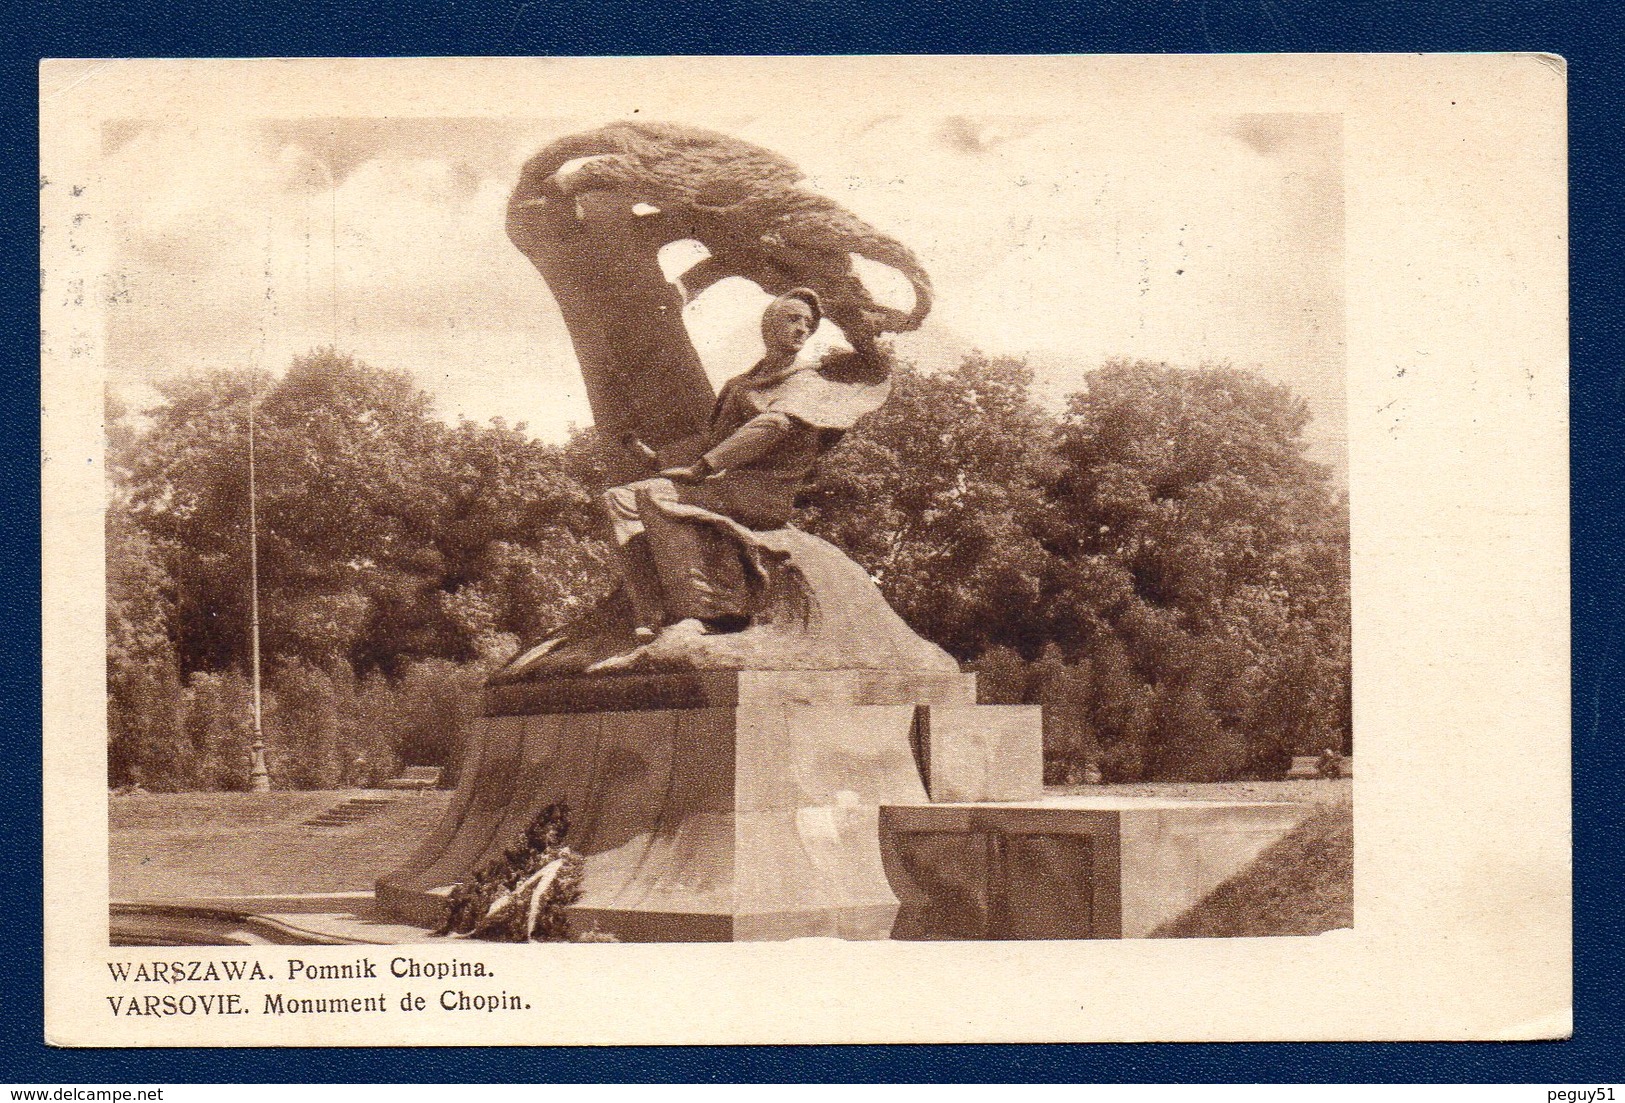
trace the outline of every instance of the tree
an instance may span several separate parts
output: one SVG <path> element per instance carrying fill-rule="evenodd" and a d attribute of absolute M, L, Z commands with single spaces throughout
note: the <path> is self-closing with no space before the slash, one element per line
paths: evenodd
<path fill-rule="evenodd" d="M 134 517 L 160 546 L 176 589 L 179 657 L 183 671 L 227 669 L 247 662 L 248 417 L 251 394 L 259 393 L 256 410 L 262 642 L 266 655 L 298 658 L 327 670 L 336 662 L 397 674 L 415 659 L 437 657 L 466 661 L 498 652 L 560 614 L 580 580 L 601 555 L 590 498 L 566 470 L 561 450 L 527 438 L 522 426 L 443 425 L 431 416 L 431 401 L 404 372 L 376 369 L 327 349 L 296 359 L 282 380 L 217 372 L 167 383 L 149 429 L 133 446 L 127 488 Z"/>
<path fill-rule="evenodd" d="M 1179 370 L 1165 365 L 1116 361 L 1091 374 L 1059 423 L 1030 402 L 1030 375 L 1020 362 L 971 356 L 955 371 L 931 375 L 900 369 L 893 399 L 829 456 L 801 500 L 803 524 L 840 545 L 875 576 L 895 608 L 919 631 L 962 658 L 978 657 L 985 699 L 1044 705 L 1050 779 L 1064 781 L 1095 760 L 1109 780 L 1277 776 L 1310 747 L 1347 745 L 1348 642 L 1346 505 L 1333 500 L 1328 472 L 1303 454 L 1308 407 L 1286 389 L 1228 367 Z"/>
<path fill-rule="evenodd" d="M 110 785 L 140 784 L 151 789 L 178 788 L 183 780 L 185 752 L 182 724 L 182 686 L 173 635 L 175 629 L 174 586 L 151 539 L 131 525 L 121 509 L 114 506 L 107 515 L 107 567 L 108 772 Z"/>
<path fill-rule="evenodd" d="M 377 369 L 327 349 L 295 360 L 282 378 L 215 371 L 162 384 L 163 400 L 139 427 L 118 403 L 109 401 L 109 769 L 113 785 L 139 780 L 150 787 L 241 787 L 247 779 L 249 630 L 248 443 L 250 404 L 254 405 L 266 742 L 278 784 L 326 787 L 349 778 L 359 755 L 373 772 L 392 770 L 398 759 L 456 758 L 459 733 L 426 731 L 426 723 L 455 714 L 492 663 L 593 599 L 604 549 L 592 500 L 571 470 L 572 456 L 504 423 L 446 425 L 433 417 L 430 400 L 404 372 Z"/>
<path fill-rule="evenodd" d="M 1347 529 L 1330 491 L 1329 472 L 1303 454 L 1308 407 L 1285 388 L 1227 367 L 1185 371 L 1158 364 L 1115 362 L 1087 376 L 1087 390 L 1073 398 L 1060 432 L 1058 476 L 1048 488 L 1055 507 L 1043 538 L 1053 557 L 1046 593 L 1050 633 L 1072 653 L 1094 653 L 1115 637 L 1128 663 L 1115 677 L 1131 676 L 1156 692 L 1147 745 L 1128 759 L 1151 776 L 1190 778 L 1284 773 L 1293 751 L 1326 736 L 1347 671 Z"/>
<path fill-rule="evenodd" d="M 1023 361 L 972 354 L 953 371 L 926 375 L 905 365 L 896 372 L 892 398 L 824 459 L 798 502 L 797 522 L 841 547 L 876 579 L 888 601 L 914 629 L 965 660 L 998 643 L 1032 650 L 1043 642 L 1031 629 L 1041 601 L 1045 551 L 1034 535 L 1035 513 L 1044 508 L 1043 472 L 1051 457 L 1053 421 L 1029 398 L 1031 373 Z"/>
<path fill-rule="evenodd" d="M 1051 642 L 1032 666 L 1033 685 L 1030 695 L 1034 703 L 1042 707 L 1043 756 L 1046 782 L 1057 784 L 1077 784 L 1083 780 L 1086 763 L 1098 760 L 1099 750 L 1090 716 L 1089 704 L 1093 695 L 1092 665 L 1087 655 L 1070 664 L 1065 661 L 1058 646 Z"/>
<path fill-rule="evenodd" d="M 1025 363 L 975 354 L 945 373 L 898 369 L 893 398 L 826 457 L 798 501 L 798 522 L 837 544 L 865 568 L 912 627 L 981 671 L 984 700 L 1043 704 L 1050 780 L 1074 781 L 1091 761 L 1111 780 L 1280 775 L 1294 754 L 1349 746 L 1348 505 L 1303 450 L 1308 408 L 1287 391 L 1242 371 L 1117 362 L 1091 373 L 1060 419 L 1033 403 Z M 410 378 L 323 349 L 296 360 L 283 378 L 214 373 L 169 383 L 143 428 L 110 406 L 109 614 L 110 780 L 164 787 L 245 785 L 248 730 L 247 418 L 254 394 L 267 739 L 282 784 L 337 785 L 359 754 L 376 770 L 397 762 L 456 764 L 458 719 L 488 665 L 589 607 L 612 581 L 592 492 L 605 482 L 607 444 L 589 429 L 557 449 L 503 423 L 444 425 Z"/>
<path fill-rule="evenodd" d="M 465 420 L 447 434 L 435 476 L 444 490 L 444 512 L 431 536 L 444 564 L 438 586 L 441 612 L 464 643 L 446 657 L 507 656 L 520 640 L 533 640 L 589 606 L 609 575 L 600 517 L 586 486 L 573 472 L 571 451 L 544 445 L 498 419 L 486 427 Z"/>

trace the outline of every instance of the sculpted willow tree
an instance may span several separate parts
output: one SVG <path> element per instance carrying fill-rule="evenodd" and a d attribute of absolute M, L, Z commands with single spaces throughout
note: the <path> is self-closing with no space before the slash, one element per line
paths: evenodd
<path fill-rule="evenodd" d="M 817 459 L 862 416 L 878 408 L 891 392 L 891 365 L 882 335 L 917 328 L 931 307 L 930 281 L 910 251 L 828 199 L 802 188 L 800 170 L 777 154 L 717 133 L 672 125 L 616 124 L 555 142 L 529 161 L 509 204 L 508 234 L 548 282 L 572 338 L 599 433 L 623 446 L 605 474 L 614 485 L 604 496 L 620 558 L 622 586 L 600 609 L 519 657 L 499 678 L 513 681 L 544 673 L 669 668 L 852 668 L 950 671 L 949 655 L 915 635 L 884 603 L 867 573 L 830 544 L 787 526 L 795 493 Z M 763 316 L 764 358 L 715 394 L 683 323 L 683 307 L 721 279 L 738 276 L 776 297 Z M 855 256 L 894 268 L 914 291 L 907 311 L 878 302 L 858 277 Z M 699 243 L 707 255 L 671 283 L 660 266 L 661 248 L 684 239 Z M 804 343 L 825 319 L 838 328 L 849 344 L 811 365 L 797 357 Z"/>

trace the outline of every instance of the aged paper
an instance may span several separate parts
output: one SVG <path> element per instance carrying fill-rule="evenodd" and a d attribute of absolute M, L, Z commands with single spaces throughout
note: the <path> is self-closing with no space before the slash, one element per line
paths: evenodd
<path fill-rule="evenodd" d="M 133 61 L 46 61 L 41 70 L 46 1038 L 72 1046 L 1533 1039 L 1566 1036 L 1571 1024 L 1565 71 L 1550 56 L 1411 56 Z M 616 120 L 678 121 L 756 140 L 798 162 L 818 186 L 939 262 L 937 317 L 990 353 L 1028 356 L 1042 397 L 1075 391 L 1082 370 L 1111 356 L 1274 364 L 1314 411 L 1310 453 L 1346 478 L 1352 511 L 1353 725 L 1357 742 L 1354 927 L 1313 937 L 935 942 L 807 940 L 725 943 L 109 946 L 104 395 L 138 406 L 170 366 L 280 370 L 291 356 L 328 344 L 377 364 L 445 362 L 426 384 L 446 416 L 505 417 L 553 440 L 591 418 L 568 345 L 534 321 L 554 308 L 500 225 L 511 176 L 459 178 L 446 151 L 478 141 L 484 164 L 516 168 L 547 141 Z M 1193 289 L 1164 274 L 1184 254 L 1174 195 L 1199 195 L 1210 223 L 1263 242 L 1249 262 Z M 941 152 L 982 153 L 1013 142 L 1032 159 L 968 171 Z M 355 1001 L 355 1013 L 272 1013 L 268 998 Z M 996 273 L 978 281 L 984 230 L 993 225 L 1007 249 Z M 696 333 L 701 353 L 736 356 L 735 335 Z M 335 158 L 299 161 L 300 138 L 325 133 Z M 1110 227 L 1082 216 L 1099 202 L 1119 204 Z M 392 179 L 377 152 L 420 159 Z M 1296 220 L 1271 252 L 1270 212 Z M 898 135 L 931 138 L 935 161 L 900 143 Z M 451 319 L 437 330 L 413 316 L 439 309 Z M 141 220 L 139 263 L 124 223 Z M 1282 146 L 1310 152 L 1282 171 Z M 1003 201 L 1030 186 L 1044 202 Z"/>

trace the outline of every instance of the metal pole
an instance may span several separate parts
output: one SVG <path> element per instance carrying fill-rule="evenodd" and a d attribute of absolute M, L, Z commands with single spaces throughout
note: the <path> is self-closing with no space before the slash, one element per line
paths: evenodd
<path fill-rule="evenodd" d="M 269 773 L 265 762 L 262 721 L 261 667 L 258 583 L 256 449 L 255 429 L 257 396 L 251 375 L 248 421 L 249 465 L 251 643 L 253 730 L 254 737 L 251 749 L 250 787 L 253 792 L 268 792 L 271 788 Z"/>

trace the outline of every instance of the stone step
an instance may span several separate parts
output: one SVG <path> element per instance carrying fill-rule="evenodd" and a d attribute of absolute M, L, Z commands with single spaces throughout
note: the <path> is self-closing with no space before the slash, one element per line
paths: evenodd
<path fill-rule="evenodd" d="M 342 826 L 361 821 L 375 815 L 385 807 L 395 802 L 395 798 L 385 797 L 353 797 L 303 822 L 302 826 L 315 826 L 319 827 Z"/>

